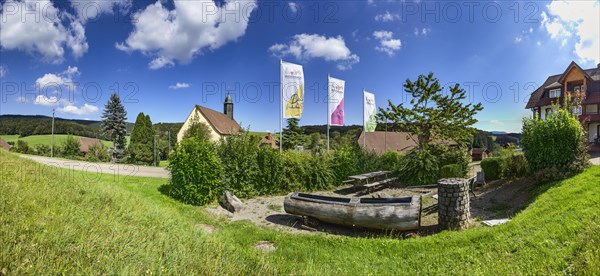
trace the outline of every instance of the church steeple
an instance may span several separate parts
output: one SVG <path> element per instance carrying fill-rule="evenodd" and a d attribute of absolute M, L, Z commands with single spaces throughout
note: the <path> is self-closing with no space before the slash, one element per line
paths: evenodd
<path fill-rule="evenodd" d="M 229 89 L 228 88 L 228 93 L 225 99 L 224 104 L 224 109 L 223 113 L 228 117 L 233 120 L 233 103 L 232 99 L 230 95 Z"/>

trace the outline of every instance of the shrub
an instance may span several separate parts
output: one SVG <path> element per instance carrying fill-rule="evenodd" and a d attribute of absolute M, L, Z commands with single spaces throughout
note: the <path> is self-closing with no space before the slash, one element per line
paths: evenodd
<path fill-rule="evenodd" d="M 255 188 L 257 176 L 259 169 L 257 162 L 258 148 L 258 141 L 257 137 L 249 134 L 249 132 L 245 132 L 237 135 L 232 135 L 220 141 L 218 145 L 218 155 L 221 161 L 224 173 L 222 180 L 225 189 L 229 190 L 237 196 L 247 198 L 258 194 Z"/>
<path fill-rule="evenodd" d="M 555 168 L 559 170 L 564 170 L 572 174 L 582 172 L 588 165 L 588 161 L 589 157 L 586 149 L 586 135 L 578 119 L 567 110 L 562 108 L 555 110 L 552 116 L 548 116 L 544 121 L 539 118 L 524 119 L 522 144 L 525 156 L 529 164 L 530 169 L 535 172 L 541 170 Z"/>
<path fill-rule="evenodd" d="M 51 154 L 51 147 L 47 145 L 43 144 L 40 144 L 35 146 L 35 154 L 43 156 L 50 156 Z"/>
<path fill-rule="evenodd" d="M 456 148 L 438 147 L 437 151 L 441 151 L 440 155 L 440 166 L 451 165 L 455 164 L 459 166 L 459 170 L 456 177 L 466 177 L 468 173 L 469 169 L 469 165 L 471 160 L 471 158 L 466 150 Z"/>
<path fill-rule="evenodd" d="M 16 145 L 10 149 L 18 153 L 26 154 L 30 152 L 31 152 L 31 150 L 27 142 L 22 140 L 17 140 Z"/>
<path fill-rule="evenodd" d="M 449 165 L 445 165 L 441 167 L 440 172 L 440 178 L 449 178 L 464 177 L 464 172 L 460 164 L 451 164 Z"/>
<path fill-rule="evenodd" d="M 89 149 L 85 156 L 85 160 L 92 162 L 106 162 L 110 161 L 110 155 L 108 151 L 108 148 L 101 143 L 95 143 L 91 145 L 90 145 Z"/>
<path fill-rule="evenodd" d="M 80 155 L 80 145 L 78 140 L 69 134 L 67 138 L 64 142 L 63 141 L 61 155 L 65 157 L 70 157 L 72 158 L 81 156 Z"/>
<path fill-rule="evenodd" d="M 410 151 L 403 159 L 402 165 L 399 171 L 399 179 L 407 184 L 416 185 L 423 185 L 436 183 L 439 175 L 439 158 L 430 147 L 424 149 L 415 149 Z"/>
<path fill-rule="evenodd" d="M 220 182 L 222 171 L 221 163 L 218 157 L 214 145 L 206 141 L 202 141 L 194 137 L 192 138 L 184 139 L 169 158 L 169 165 L 168 167 L 171 172 L 170 189 L 169 194 L 173 197 L 190 204 L 197 205 L 203 205 L 216 199 L 222 191 L 222 187 Z"/>
<path fill-rule="evenodd" d="M 334 152 L 332 158 L 331 163 L 331 167 L 335 175 L 336 179 L 335 178 L 336 183 L 340 183 L 348 178 L 348 176 L 356 174 L 357 170 L 357 165 L 356 150 L 354 147 L 346 146 Z"/>
<path fill-rule="evenodd" d="M 300 151 L 287 151 L 283 153 L 284 167 L 284 176 L 285 190 L 290 191 L 300 189 L 310 191 L 329 188 L 333 186 L 336 180 L 336 175 L 331 167 L 331 163 L 332 157 L 329 155 L 313 155 L 309 153 Z"/>
<path fill-rule="evenodd" d="M 394 172 L 395 171 L 399 170 L 402 160 L 402 156 L 398 153 L 393 151 L 389 151 L 379 157 L 378 164 L 378 170 L 385 170 Z"/>
<path fill-rule="evenodd" d="M 502 178 L 514 179 L 523 177 L 528 174 L 528 164 L 526 159 L 524 155 L 520 154 L 514 154 L 506 158 L 504 162 L 504 165 L 502 173 Z"/>
<path fill-rule="evenodd" d="M 258 170 L 254 182 L 254 187 L 259 195 L 264 195 L 282 192 L 284 191 L 284 165 L 282 156 L 278 151 L 267 147 L 259 147 L 257 154 L 257 162 Z"/>
<path fill-rule="evenodd" d="M 482 160 L 480 164 L 483 171 L 484 171 L 486 180 L 496 180 L 501 178 L 505 159 L 501 157 L 492 157 Z"/>

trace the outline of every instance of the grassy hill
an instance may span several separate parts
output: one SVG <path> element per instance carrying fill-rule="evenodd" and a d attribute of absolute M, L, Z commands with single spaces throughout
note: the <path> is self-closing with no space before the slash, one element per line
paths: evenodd
<path fill-rule="evenodd" d="M 157 191 L 166 183 L 163 179 L 128 177 L 77 172 L 42 166 L 0 149 L 0 160 L 6 163 L 0 173 L 0 211 L 0 266 L 10 274 L 240 274 L 292 274 L 321 275 L 414 274 L 464 275 L 574 274 L 599 275 L 600 268 L 600 166 L 596 166 L 573 178 L 540 186 L 534 192 L 539 195 L 528 207 L 507 224 L 492 228 L 478 228 L 462 231 L 447 231 L 431 236 L 404 240 L 388 237 L 374 238 L 333 237 L 322 234 L 294 234 L 258 227 L 244 220 L 232 223 L 211 216 L 200 208 L 179 203 Z M 258 241 L 270 241 L 278 248 L 269 253 L 254 249 Z M 205 225 L 213 225 L 214 233 L 204 232 Z"/>
<path fill-rule="evenodd" d="M 44 144 L 50 146 L 52 142 L 52 135 L 36 135 L 19 138 L 19 135 L 0 135 L 1 138 L 8 142 L 12 141 L 16 143 L 17 140 L 22 140 L 28 143 L 29 146 L 32 147 L 40 144 Z M 64 143 L 69 135 L 61 134 L 55 134 L 54 137 L 55 141 L 55 145 L 60 145 Z M 101 140 L 104 145 L 108 147 L 112 147 L 113 143 L 105 140 Z M 72 135 L 77 139 L 82 136 Z"/>

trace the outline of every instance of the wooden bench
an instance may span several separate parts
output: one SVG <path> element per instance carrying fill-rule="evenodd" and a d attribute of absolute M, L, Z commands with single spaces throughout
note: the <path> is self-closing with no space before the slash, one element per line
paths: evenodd
<path fill-rule="evenodd" d="M 392 177 L 390 178 L 389 178 L 378 181 L 372 183 L 364 184 L 363 187 L 370 188 L 377 186 L 383 185 L 397 180 L 397 177 Z"/>

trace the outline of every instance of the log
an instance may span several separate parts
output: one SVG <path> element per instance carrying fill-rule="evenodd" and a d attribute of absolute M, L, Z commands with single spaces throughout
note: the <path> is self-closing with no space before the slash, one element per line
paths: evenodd
<path fill-rule="evenodd" d="M 285 198 L 284 203 L 284 208 L 287 213 L 295 215 L 310 217 L 317 219 L 324 222 L 349 226 L 357 226 L 374 229 L 395 230 L 417 230 L 420 226 L 421 204 L 421 198 L 417 196 L 400 198 L 352 198 L 332 197 L 299 193 L 292 193 Z"/>

